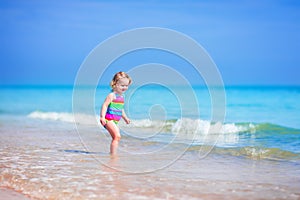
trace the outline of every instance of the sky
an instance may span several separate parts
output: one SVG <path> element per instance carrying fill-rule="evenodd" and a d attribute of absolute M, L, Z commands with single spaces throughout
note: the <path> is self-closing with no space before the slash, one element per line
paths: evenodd
<path fill-rule="evenodd" d="M 57 0 L 52 1 L 44 0 L 0 0 L 0 38 L 1 50 L 0 54 L 1 64 L 0 85 L 20 85 L 24 84 L 43 85 L 59 84 L 68 85 L 73 85 L 78 70 L 85 59 L 94 48 L 102 42 L 116 34 L 132 29 L 147 27 L 158 27 L 171 29 L 182 33 L 192 38 L 202 45 L 217 65 L 225 85 L 300 85 L 300 1 L 296 0 L 190 0 L 183 1 L 175 0 L 160 1 L 156 0 L 145 1 L 135 0 L 124 1 L 120 0 Z"/>

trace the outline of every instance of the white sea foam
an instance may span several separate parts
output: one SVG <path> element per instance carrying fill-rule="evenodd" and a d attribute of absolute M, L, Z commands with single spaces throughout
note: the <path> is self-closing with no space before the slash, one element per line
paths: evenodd
<path fill-rule="evenodd" d="M 77 114 L 62 112 L 47 112 L 35 111 L 31 113 L 26 117 L 37 119 L 46 120 L 58 121 L 72 123 L 77 123 L 87 125 L 93 125 L 97 122 L 99 121 L 97 117 L 92 115 L 82 114 L 83 113 Z"/>
<path fill-rule="evenodd" d="M 174 133 L 183 132 L 187 134 L 201 133 L 202 134 L 214 133 L 217 131 L 218 135 L 220 133 L 235 133 L 244 132 L 249 130 L 249 128 L 254 128 L 253 125 L 237 125 L 234 123 L 224 124 L 220 125 L 219 123 L 213 124 L 210 121 L 198 119 L 192 119 L 184 118 L 182 119 L 178 119 L 175 123 L 172 128 L 172 132 Z M 217 126 L 221 125 L 220 126 L 220 127 Z"/>
<path fill-rule="evenodd" d="M 218 123 L 211 123 L 210 121 L 198 119 L 189 119 L 183 118 L 185 119 L 180 119 L 176 121 L 172 128 L 172 133 L 178 135 L 176 136 L 185 140 L 192 140 L 198 144 L 215 144 L 218 146 L 231 146 L 239 143 L 240 137 L 239 133 L 248 132 L 252 132 L 256 129 L 253 124 L 246 124 L 240 125 L 233 123 L 224 124 Z"/>
<path fill-rule="evenodd" d="M 37 119 L 50 120 L 58 121 L 69 122 L 73 123 L 74 122 L 74 118 L 73 114 L 69 113 L 66 113 L 48 112 L 34 111 L 28 115 L 28 117 Z"/>
<path fill-rule="evenodd" d="M 152 128 L 156 126 L 160 126 L 161 124 L 160 122 L 156 122 L 149 119 L 142 119 L 140 120 L 132 120 L 131 124 L 129 124 L 129 127 L 142 128 Z"/>
<path fill-rule="evenodd" d="M 130 128 L 130 127 L 135 128 L 159 128 L 172 126 L 174 125 L 174 121 L 166 120 L 167 121 L 159 120 L 142 119 L 138 119 L 140 120 L 131 120 L 131 123 L 129 125 L 125 125 Z"/>

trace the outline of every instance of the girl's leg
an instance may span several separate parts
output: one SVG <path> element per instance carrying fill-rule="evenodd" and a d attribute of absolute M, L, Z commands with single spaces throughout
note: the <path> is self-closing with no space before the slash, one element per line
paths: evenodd
<path fill-rule="evenodd" d="M 121 138 L 120 131 L 118 127 L 114 122 L 110 121 L 108 121 L 106 125 L 106 128 L 110 134 L 112 138 L 112 140 L 110 148 L 110 152 L 113 156 L 114 155 L 117 153 L 118 144 Z"/>

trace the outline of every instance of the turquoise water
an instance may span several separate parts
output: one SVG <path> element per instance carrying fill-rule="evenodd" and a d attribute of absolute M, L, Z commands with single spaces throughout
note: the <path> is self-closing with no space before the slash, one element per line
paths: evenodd
<path fill-rule="evenodd" d="M 226 87 L 226 115 L 223 123 L 211 122 L 212 103 L 209 92 L 206 87 L 193 87 L 193 94 L 189 93 L 186 88 L 151 85 L 140 87 L 132 87 L 126 94 L 126 111 L 131 119 L 130 125 L 119 122 L 122 137 L 116 158 L 109 156 L 109 146 L 112 139 L 107 132 L 99 123 L 99 110 L 104 99 L 110 91 L 109 87 L 98 87 L 96 92 L 92 87 L 80 88 L 79 102 L 73 99 L 73 86 L 28 86 L 0 87 L 0 187 L 7 187 L 23 193 L 35 199 L 169 199 L 248 199 L 299 199 L 300 167 L 300 126 L 299 122 L 300 100 L 300 87 Z M 91 92 L 95 103 L 88 108 L 88 96 Z M 73 112 L 78 105 L 80 112 Z"/>
<path fill-rule="evenodd" d="M 294 86 L 285 87 L 267 86 L 252 86 L 242 86 L 238 87 L 225 87 L 226 97 L 226 116 L 225 121 L 228 123 L 268 123 L 291 128 L 300 129 L 300 87 Z M 2 86 L 0 89 L 0 112 L 2 115 L 6 114 L 18 116 L 25 116 L 35 111 L 47 112 L 68 113 L 72 113 L 72 100 L 73 86 Z M 143 119 L 149 117 L 149 108 L 157 104 L 161 105 L 168 112 L 167 119 L 178 119 L 180 116 L 181 108 L 175 95 L 170 92 L 168 88 L 156 86 L 149 86 L 136 90 L 128 107 L 132 118 Z M 203 87 L 193 87 L 194 91 L 197 97 L 201 119 L 209 120 L 211 116 L 211 101 L 207 88 Z M 95 96 L 95 113 L 97 114 L 101 106 L 103 100 L 110 91 L 108 87 L 99 87 Z M 195 117 L 193 112 L 189 110 L 190 119 Z"/>
<path fill-rule="evenodd" d="M 225 87 L 226 97 L 226 114 L 224 123 L 220 131 L 216 147 L 222 148 L 222 152 L 256 158 L 261 157 L 287 159 L 299 159 L 300 151 L 300 87 L 253 86 Z M 175 91 L 171 88 L 154 85 L 131 88 L 127 93 L 126 112 L 132 120 L 130 128 L 142 130 L 147 128 L 153 131 L 155 136 L 150 136 L 148 140 L 163 142 L 172 138 L 172 131 L 182 132 L 186 135 L 179 142 L 187 142 L 197 146 L 211 144 L 204 141 L 202 136 L 206 134 L 211 124 L 211 101 L 208 89 L 201 86 L 193 87 L 197 102 L 197 108 L 193 105 L 182 108 L 182 102 L 189 102 L 190 96 L 179 100 L 176 92 L 180 91 L 184 93 L 184 88 Z M 0 113 L 1 121 L 17 118 L 21 118 L 26 121 L 34 121 L 38 126 L 46 121 L 59 121 L 65 123 L 73 123 L 72 102 L 73 86 L 1 86 L 0 91 Z M 93 120 L 97 121 L 99 111 L 105 97 L 110 91 L 109 87 L 101 86 L 95 91 L 91 88 L 84 89 L 95 92 L 95 104 L 93 111 L 87 110 L 77 114 L 82 116 L 82 123 L 88 124 Z M 191 142 L 191 132 L 197 128 L 195 140 Z M 130 132 L 129 128 L 121 123 L 121 127 Z M 178 128 L 178 124 L 193 124 L 186 126 L 182 126 Z M 196 114 L 195 109 L 199 109 L 200 117 Z M 236 153 L 231 152 L 236 149 Z"/>

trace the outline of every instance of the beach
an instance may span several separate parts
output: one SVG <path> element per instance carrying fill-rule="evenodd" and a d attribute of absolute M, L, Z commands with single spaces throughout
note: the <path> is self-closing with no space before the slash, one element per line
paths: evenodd
<path fill-rule="evenodd" d="M 300 55 L 300 0 L 208 1 L 156 1 L 62 0 L 58 1 L 36 0 L 4 0 L 0 2 L 1 42 L 0 103 L 0 200 L 193 200 L 300 200 Z"/>
<path fill-rule="evenodd" d="M 15 190 L 36 199 L 178 199 L 217 199 L 222 198 L 229 199 L 299 199 L 299 163 L 286 163 L 281 161 L 277 162 L 257 159 L 250 159 L 228 155 L 218 155 L 213 153 L 201 159 L 197 155 L 197 151 L 191 151 L 185 154 L 174 163 L 161 169 L 146 173 L 130 173 L 119 171 L 126 168 L 135 169 L 135 165 L 143 166 L 147 164 L 146 159 L 144 163 L 136 163 L 133 158 L 123 155 L 113 158 L 108 155 L 88 151 L 83 147 L 76 133 L 56 130 L 49 131 L 50 124 L 42 130 L 43 134 L 39 134 L 41 129 L 35 131 L 36 127 L 31 127 L 30 138 L 27 133 L 21 132 L 16 134 L 16 130 L 8 136 L 1 135 L 1 185 Z M 26 199 L 26 196 L 16 195 L 20 199 Z M 12 192 L 5 190 L 5 194 Z M 150 160 L 151 162 L 155 164 L 155 160 Z M 124 143 L 129 142 L 125 138 Z M 132 158 L 133 162 L 127 160 Z"/>
<path fill-rule="evenodd" d="M 216 143 L 208 143 L 210 136 L 207 132 L 207 126 L 212 126 L 206 118 L 202 120 L 190 118 L 175 119 L 173 118 L 162 121 L 153 121 L 142 118 L 133 118 L 130 126 L 120 121 L 121 134 L 122 136 L 117 157 L 109 154 L 110 137 L 104 128 L 97 124 L 98 116 L 81 113 L 75 122 L 69 106 L 72 89 L 52 88 L 42 89 L 38 88 L 6 89 L 1 91 L 7 99 L 1 98 L 2 103 L 0 119 L 0 178 L 1 198 L 16 199 L 299 199 L 300 171 L 299 131 L 297 122 L 293 123 L 293 115 L 286 123 L 283 119 L 280 124 L 275 124 L 276 118 L 269 122 L 261 122 L 263 119 L 245 121 L 239 117 L 242 109 L 241 104 L 233 109 L 240 110 L 235 122 L 234 117 L 231 113 L 231 120 L 223 123 Z M 190 135 L 190 127 L 181 124 L 197 124 L 199 133 L 195 135 Z M 233 112 L 232 107 L 235 102 L 230 99 L 234 96 L 229 96 L 230 103 L 229 112 Z M 27 95 L 20 103 L 16 97 L 26 93 Z M 291 112 L 296 112 L 299 108 L 295 101 Z M 51 99 L 44 97 L 45 92 L 53 94 Z M 274 93 L 273 89 L 262 92 L 258 91 L 259 95 L 269 92 Z M 291 91 L 295 95 L 299 95 L 299 89 Z M 260 106 L 258 101 L 249 108 Z M 49 104 L 53 102 L 60 102 L 64 105 Z M 242 93 L 246 89 L 237 89 Z M 290 127 L 282 125 L 292 123 Z M 248 118 L 256 113 L 249 113 Z M 101 103 L 95 106 L 97 110 Z M 288 93 L 289 89 L 281 92 Z M 138 109 L 143 109 L 144 104 Z M 9 101 L 14 97 L 15 101 Z M 292 108 L 288 107 L 287 112 Z M 144 91 L 147 95 L 148 90 Z"/>
<path fill-rule="evenodd" d="M 31 198 L 28 198 L 28 197 L 13 190 L 5 188 L 0 188 L 0 199 L 3 200 L 28 200 Z"/>
<path fill-rule="evenodd" d="M 224 155 L 210 155 L 202 159 L 198 157 L 196 151 L 188 152 L 170 166 L 150 173 L 128 173 L 120 171 L 124 163 L 134 168 L 133 164 L 140 165 L 144 164 L 128 162 L 129 157 L 121 156 L 112 158 L 108 155 L 94 153 L 86 151 L 82 146 L 75 133 L 51 132 L 43 130 L 43 134 L 29 136 L 26 132 L 15 134 L 11 138 L 1 136 L 1 159 L 1 184 L 5 186 L 21 192 L 33 198 L 42 199 L 147 199 L 258 199 L 298 199 L 300 195 L 298 189 L 299 177 L 295 176 L 299 171 L 299 164 L 269 161 L 253 160 Z M 99 157 L 105 158 L 99 161 Z"/>

